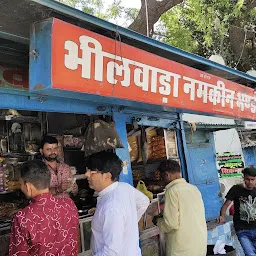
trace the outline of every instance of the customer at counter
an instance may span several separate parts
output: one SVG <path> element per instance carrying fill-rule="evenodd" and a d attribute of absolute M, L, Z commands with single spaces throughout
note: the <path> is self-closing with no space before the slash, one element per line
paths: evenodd
<path fill-rule="evenodd" d="M 76 256 L 78 253 L 79 226 L 78 211 L 73 201 L 68 198 L 55 198 L 49 193 L 49 189 L 51 174 L 45 163 L 40 160 L 33 160 L 23 164 L 21 168 L 21 190 L 31 201 L 30 205 L 17 213 L 14 217 L 12 227 L 12 231 L 10 239 L 9 254 L 11 256 L 15 255 L 19 256 L 32 255 L 47 255 Z"/>
<path fill-rule="evenodd" d="M 146 210 L 149 204 L 149 199 L 139 191 L 127 183 L 118 182 L 119 176 L 122 169 L 122 162 L 115 153 L 108 152 L 102 151 L 102 152 L 92 155 L 88 163 L 88 169 L 85 175 L 88 178 L 89 186 L 99 193 L 97 203 L 96 211 L 93 217 L 92 224 L 91 250 L 93 256 L 109 256 L 113 255 L 118 256 L 141 256 L 141 251 L 139 247 L 139 237 L 138 222 Z"/>
<path fill-rule="evenodd" d="M 244 184 L 238 184 L 233 186 L 228 192 L 226 196 L 226 200 L 221 209 L 220 215 L 217 219 L 218 223 L 224 223 L 225 219 L 226 212 L 231 203 L 234 202 L 234 215 L 233 220 L 236 233 L 237 236 L 244 251 L 245 255 L 251 256 L 252 255 L 256 255 L 256 200 L 256 169 L 252 166 L 245 168 L 242 172 L 243 174 Z"/>
<path fill-rule="evenodd" d="M 78 188 L 76 182 L 72 182 L 72 175 L 70 167 L 66 164 L 62 162 L 58 161 L 58 149 L 59 151 L 58 141 L 55 137 L 49 136 L 45 136 L 42 141 L 41 144 L 40 152 L 42 156 L 43 160 L 47 165 L 51 173 L 50 193 L 54 196 L 57 197 L 69 197 L 69 190 L 73 195 L 77 194 L 78 190 Z"/>
<path fill-rule="evenodd" d="M 164 212 L 163 213 L 163 218 L 159 216 L 153 218 L 153 222 L 157 224 L 161 232 L 166 233 L 166 256 L 205 256 L 207 251 L 207 229 L 205 217 L 205 212 L 202 197 L 198 189 L 194 186 L 186 182 L 181 176 L 181 172 L 179 163 L 173 160 L 166 160 L 161 163 L 159 168 L 162 177 L 168 185 L 166 187 Z"/>

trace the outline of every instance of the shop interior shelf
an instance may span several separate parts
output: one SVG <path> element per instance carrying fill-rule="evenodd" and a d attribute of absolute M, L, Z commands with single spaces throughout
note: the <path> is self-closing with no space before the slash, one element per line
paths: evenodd
<path fill-rule="evenodd" d="M 162 159 L 150 160 L 145 163 L 142 162 L 138 163 L 133 163 L 131 164 L 132 168 L 136 169 L 137 168 L 141 168 L 145 166 L 146 165 L 159 163 L 164 160 L 166 160 L 166 158 Z"/>
<path fill-rule="evenodd" d="M 6 191 L 2 191 L 1 190 L 0 195 L 3 194 L 7 194 L 17 192 L 17 190 L 10 190 Z"/>
<path fill-rule="evenodd" d="M 63 147 L 63 150 L 66 151 L 81 151 L 81 148 L 69 147 Z"/>
<path fill-rule="evenodd" d="M 30 116 L 14 116 L 10 115 L 8 116 L 0 116 L 0 120 L 10 121 L 12 122 L 27 123 L 25 122 L 30 123 L 40 123 L 40 122 L 39 118 Z"/>
<path fill-rule="evenodd" d="M 2 233 L 2 232 L 10 229 L 11 225 L 11 221 L 10 218 L 7 222 L 7 220 L 1 220 L 0 218 L 0 233 Z"/>
<path fill-rule="evenodd" d="M 147 178 L 143 180 L 145 183 L 156 184 L 154 183 L 161 184 L 163 183 L 164 185 L 164 180 L 160 180 L 150 179 Z"/>
<path fill-rule="evenodd" d="M 138 163 L 132 163 L 131 165 L 132 169 L 141 168 L 142 168 L 147 165 L 152 164 L 160 163 L 162 161 L 167 159 L 165 158 L 161 158 L 163 159 L 150 160 L 145 163 L 142 162 Z M 176 156 L 174 156 L 172 157 L 170 158 L 176 160 L 180 159 Z"/>
<path fill-rule="evenodd" d="M 14 152 L 4 153 L 0 153 L 1 156 L 5 157 L 9 157 L 22 156 L 32 156 L 37 154 L 40 152 L 26 152 L 22 151 L 24 152 Z"/>

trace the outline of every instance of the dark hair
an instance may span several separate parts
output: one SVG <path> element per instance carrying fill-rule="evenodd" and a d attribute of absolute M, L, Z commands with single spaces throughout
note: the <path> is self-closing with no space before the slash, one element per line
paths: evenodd
<path fill-rule="evenodd" d="M 111 152 L 103 151 L 100 152 L 92 155 L 89 158 L 87 166 L 90 170 L 96 170 L 96 168 L 99 172 L 104 173 L 110 172 L 112 176 L 112 181 L 117 181 L 121 172 L 122 168 L 122 162 L 119 157 L 115 154 Z"/>
<path fill-rule="evenodd" d="M 245 175 L 251 176 L 255 177 L 256 175 L 256 168 L 255 168 L 252 166 L 246 168 L 241 172 Z"/>
<path fill-rule="evenodd" d="M 178 162 L 174 160 L 168 159 L 169 160 L 165 160 L 161 162 L 159 168 L 160 172 L 167 172 L 174 173 L 181 172 L 180 166 Z"/>
<path fill-rule="evenodd" d="M 44 149 L 43 148 L 46 143 L 51 144 L 58 144 L 58 141 L 55 137 L 47 135 L 48 136 L 45 136 L 41 142 L 40 148 Z"/>
<path fill-rule="evenodd" d="M 44 162 L 40 160 L 30 160 L 32 161 L 25 162 L 21 167 L 21 172 L 20 170 L 21 175 L 21 179 L 25 182 L 29 182 L 35 186 L 38 190 L 41 190 L 46 189 L 50 187 L 50 182 L 51 176 L 50 171 Z"/>

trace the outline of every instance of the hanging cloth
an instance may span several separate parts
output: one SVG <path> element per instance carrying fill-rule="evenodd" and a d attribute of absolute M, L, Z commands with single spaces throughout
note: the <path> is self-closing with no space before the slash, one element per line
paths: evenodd
<path fill-rule="evenodd" d="M 123 146 L 120 138 L 117 133 L 114 122 L 110 123 L 108 123 L 102 120 L 94 120 L 96 121 L 91 121 L 88 126 L 85 133 L 85 138 L 84 145 L 82 149 L 85 153 L 85 157 L 86 156 L 102 151 L 119 148 L 123 148 Z"/>

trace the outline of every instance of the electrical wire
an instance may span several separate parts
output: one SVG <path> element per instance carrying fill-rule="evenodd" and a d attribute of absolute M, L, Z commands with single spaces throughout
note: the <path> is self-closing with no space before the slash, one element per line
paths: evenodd
<path fill-rule="evenodd" d="M 146 19 L 147 31 L 147 37 L 149 37 L 149 24 L 148 9 L 147 0 L 145 0 L 146 15 Z"/>
<path fill-rule="evenodd" d="M 123 66 L 123 60 L 122 45 L 122 41 L 121 36 L 118 29 L 120 28 L 118 27 L 120 26 L 116 25 L 115 38 L 115 55 L 114 62 L 116 65 L 117 61 L 116 63 L 117 53 L 117 43 L 119 42 L 120 51 L 121 63 L 120 65 Z M 116 88 L 115 84 L 113 84 L 112 89 L 112 96 L 114 96 L 115 90 L 115 86 Z M 114 67 L 114 73 L 113 75 L 115 80 L 116 76 L 116 67 Z"/>
<path fill-rule="evenodd" d="M 231 147 L 232 143 L 233 143 L 236 131 L 235 128 L 233 134 L 231 141 L 231 142 L 228 148 L 227 149 L 227 153 Z"/>
<path fill-rule="evenodd" d="M 241 53 L 239 59 L 234 68 L 238 68 L 237 67 L 241 60 L 244 50 L 246 42 L 247 36 L 247 30 L 245 27 L 244 31 L 245 31 L 244 41 Z"/>

